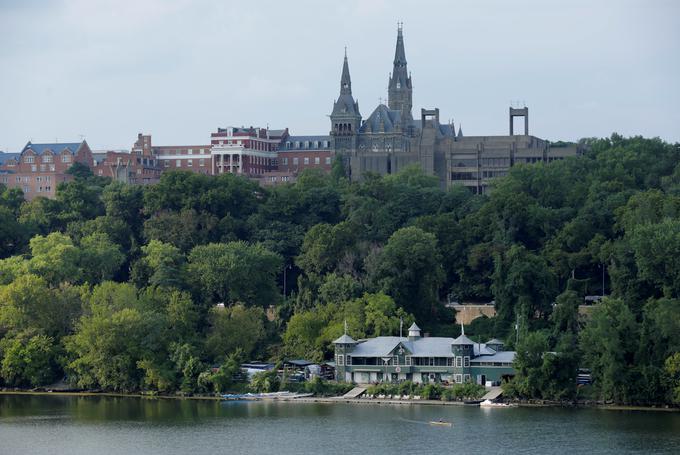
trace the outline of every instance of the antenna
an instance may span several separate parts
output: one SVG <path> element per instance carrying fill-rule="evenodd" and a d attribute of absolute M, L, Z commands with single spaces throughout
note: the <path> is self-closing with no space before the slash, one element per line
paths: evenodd
<path fill-rule="evenodd" d="M 345 318 L 344 323 L 344 334 L 347 335 L 347 321 Z"/>

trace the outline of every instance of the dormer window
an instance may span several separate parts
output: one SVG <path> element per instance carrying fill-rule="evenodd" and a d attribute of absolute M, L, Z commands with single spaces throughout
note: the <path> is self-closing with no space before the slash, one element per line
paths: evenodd
<path fill-rule="evenodd" d="M 65 163 L 70 163 L 71 161 L 71 155 L 68 153 L 64 153 L 62 156 L 62 162 Z"/>
<path fill-rule="evenodd" d="M 34 156 L 27 156 L 25 157 L 24 158 L 24 163 L 34 163 Z"/>

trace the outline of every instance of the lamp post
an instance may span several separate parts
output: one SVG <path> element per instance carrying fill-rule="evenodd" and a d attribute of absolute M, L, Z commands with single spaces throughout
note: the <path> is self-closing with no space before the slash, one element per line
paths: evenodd
<path fill-rule="evenodd" d="M 292 265 L 285 265 L 283 271 L 283 290 L 284 302 L 286 298 L 287 272 L 286 274 L 287 270 L 292 268 Z"/>

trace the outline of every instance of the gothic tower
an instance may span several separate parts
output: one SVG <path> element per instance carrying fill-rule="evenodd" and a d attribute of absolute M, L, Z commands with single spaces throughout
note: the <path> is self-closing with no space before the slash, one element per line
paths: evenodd
<path fill-rule="evenodd" d="M 361 123 L 361 116 L 359 109 L 358 102 L 353 99 L 351 87 L 351 80 L 349 71 L 347 55 L 345 49 L 345 54 L 340 85 L 340 94 L 338 98 L 334 103 L 333 110 L 330 116 L 331 122 L 331 131 L 330 133 L 333 138 L 334 148 L 337 153 L 346 154 L 356 149 L 357 134 Z"/>
<path fill-rule="evenodd" d="M 388 105 L 390 109 L 402 111 L 402 119 L 406 125 L 413 120 L 412 113 L 412 81 L 407 69 L 407 63 L 405 55 L 403 36 L 402 32 L 403 24 L 398 24 L 398 33 L 392 74 L 390 75 L 388 89 Z"/>

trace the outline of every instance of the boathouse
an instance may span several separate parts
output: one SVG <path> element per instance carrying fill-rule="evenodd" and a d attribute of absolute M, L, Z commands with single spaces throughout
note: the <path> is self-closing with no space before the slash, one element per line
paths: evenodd
<path fill-rule="evenodd" d="M 408 337 L 383 336 L 362 340 L 355 340 L 346 333 L 334 341 L 336 372 L 336 380 L 363 384 L 379 382 L 396 382 L 409 380 L 417 383 L 440 382 L 458 383 L 473 382 L 484 385 L 488 383 L 498 383 L 515 375 L 512 365 L 515 355 L 515 351 L 505 351 L 502 341 L 496 339 L 490 340 L 486 343 L 477 343 L 465 336 L 463 327 L 459 337 L 422 337 L 420 328 L 414 323 L 408 330 Z"/>

